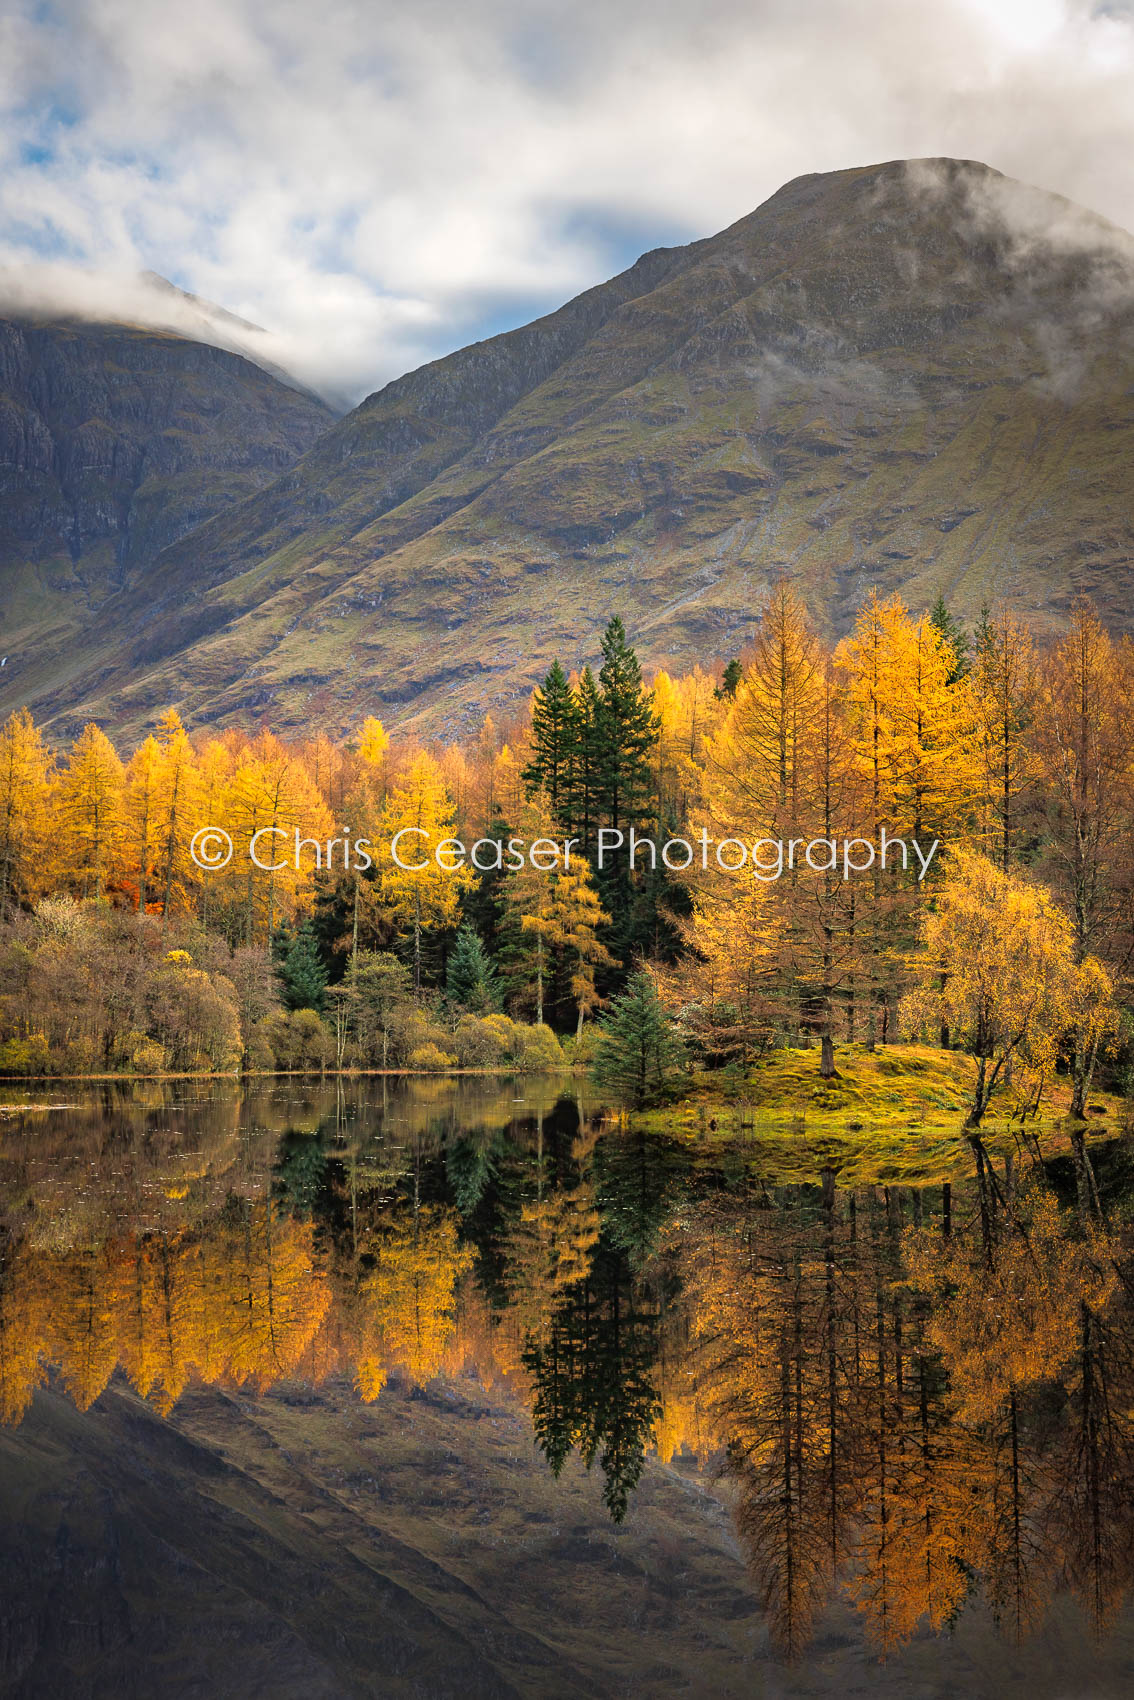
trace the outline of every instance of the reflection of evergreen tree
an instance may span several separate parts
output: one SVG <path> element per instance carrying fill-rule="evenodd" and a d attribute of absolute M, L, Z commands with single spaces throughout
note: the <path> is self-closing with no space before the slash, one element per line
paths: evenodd
<path fill-rule="evenodd" d="M 636 1269 L 655 1252 L 659 1230 L 672 1211 L 692 1168 L 688 1148 L 671 1139 L 637 1129 L 626 1132 L 607 1132 L 596 1148 L 594 1163 L 597 1199 L 603 1220 L 604 1234 L 614 1246 L 625 1252 Z"/>
<path fill-rule="evenodd" d="M 537 1439 L 554 1474 L 558 1477 L 580 1434 L 580 1403 L 582 1382 L 577 1370 L 577 1339 L 571 1306 L 564 1306 L 553 1319 L 546 1339 L 527 1348 L 523 1361 L 534 1377 L 533 1424 Z"/>
<path fill-rule="evenodd" d="M 476 1212 L 483 1197 L 498 1173 L 503 1136 L 500 1132 L 487 1135 L 480 1129 L 458 1137 L 447 1144 L 445 1155 L 446 1176 L 453 1203 L 463 1218 L 471 1218 Z"/>
<path fill-rule="evenodd" d="M 327 1195 L 327 1156 L 319 1134 L 290 1128 L 282 1135 L 274 1168 L 273 1194 L 295 1215 L 304 1219 L 310 1218 L 329 1199 Z"/>
<path fill-rule="evenodd" d="M 563 1098 L 551 1112 L 539 1118 L 534 1145 L 528 1143 L 529 1131 L 519 1144 L 514 1129 L 507 1127 L 491 1132 L 480 1130 L 453 1138 L 446 1148 L 445 1166 L 448 1195 L 461 1214 L 463 1234 L 476 1248 L 477 1280 L 495 1308 L 504 1309 L 509 1305 L 507 1248 L 526 1202 L 538 1196 L 546 1186 L 571 1184 L 577 1170 L 570 1152 L 579 1127 L 578 1109 L 573 1099 Z"/>
<path fill-rule="evenodd" d="M 474 1248 L 476 1281 L 493 1306 L 503 1309 L 507 1304 L 505 1245 L 510 1223 L 519 1215 L 521 1196 L 521 1174 L 517 1153 L 505 1129 L 489 1132 L 484 1131 L 452 1141 L 446 1155 L 446 1175 L 453 1199 L 462 1217 L 462 1233 Z"/>
<path fill-rule="evenodd" d="M 624 1520 L 630 1495 L 640 1478 L 661 1406 L 651 1374 L 657 1358 L 657 1315 L 635 1290 L 626 1258 L 611 1249 L 599 1249 L 590 1277 L 573 1288 L 556 1314 L 546 1340 L 529 1342 L 523 1359 L 535 1382 L 533 1417 L 537 1440 L 557 1475 L 571 1450 L 576 1449 L 589 1469 L 597 1458 L 604 1480 L 603 1499 L 616 1523 Z"/>

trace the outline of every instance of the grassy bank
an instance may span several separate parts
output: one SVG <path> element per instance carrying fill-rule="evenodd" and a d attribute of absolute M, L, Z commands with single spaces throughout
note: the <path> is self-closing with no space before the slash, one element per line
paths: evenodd
<path fill-rule="evenodd" d="M 687 1095 L 675 1105 L 636 1115 L 634 1124 L 722 1152 L 759 1148 L 762 1171 L 777 1184 L 814 1179 L 826 1165 L 837 1170 L 842 1184 L 929 1183 L 971 1173 L 972 1155 L 964 1126 L 975 1065 L 968 1055 L 913 1044 L 881 1047 L 871 1053 L 859 1045 L 836 1049 L 837 1080 L 820 1079 L 820 1049 L 783 1048 L 745 1069 L 696 1076 Z M 1037 1139 L 1046 1157 L 1069 1150 L 1069 1084 L 1056 1080 L 1038 1116 L 1021 1126 L 1008 1093 L 995 1099 L 980 1131 L 988 1151 L 1006 1155 Z M 1092 1094 L 1087 1137 L 1112 1136 L 1126 1127 L 1126 1101 L 1103 1092 Z"/>

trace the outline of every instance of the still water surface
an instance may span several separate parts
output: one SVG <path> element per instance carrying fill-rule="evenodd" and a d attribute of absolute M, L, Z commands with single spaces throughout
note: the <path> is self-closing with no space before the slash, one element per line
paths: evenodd
<path fill-rule="evenodd" d="M 10 1102 L 0 1129 L 0 1696 L 21 1696 L 725 1696 L 1122 1696 L 1134 1692 L 1134 1360 L 1130 1324 L 1130 1155 L 1121 1139 L 1094 1148 L 1101 1214 L 1065 1160 L 1018 1159 L 914 1188 L 879 1179 L 849 1188 L 802 1143 L 795 1182 L 758 1128 L 740 1139 L 629 1133 L 565 1077 L 63 1087 Z"/>

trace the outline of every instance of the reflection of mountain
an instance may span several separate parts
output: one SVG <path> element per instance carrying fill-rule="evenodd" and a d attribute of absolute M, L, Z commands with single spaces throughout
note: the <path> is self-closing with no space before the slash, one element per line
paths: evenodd
<path fill-rule="evenodd" d="M 233 1435 L 222 1413 L 247 1406 L 242 1394 L 278 1387 L 262 1423 L 292 1409 L 288 1382 L 316 1387 L 284 1418 L 288 1450 L 319 1447 L 325 1413 L 360 1409 L 340 1394 L 345 1374 L 379 1413 L 444 1375 L 475 1375 L 498 1411 L 517 1395 L 531 1413 L 539 1447 L 568 1492 L 583 1461 L 616 1520 L 657 1492 L 659 1464 L 682 1450 L 723 1466 L 741 1540 L 774 1647 L 797 1656 L 851 1601 L 872 1647 L 888 1655 L 946 1629 L 995 1621 L 1007 1647 L 1034 1641 L 1051 1615 L 1064 1626 L 1070 1600 L 1092 1644 L 1112 1647 L 1134 1577 L 1134 1363 L 1129 1296 L 1131 1243 L 1102 1219 L 1068 1161 L 1022 1174 L 981 1152 L 974 1183 L 920 1190 L 900 1186 L 765 1186 L 759 1145 L 697 1148 L 590 1125 L 567 1099 L 514 1121 L 507 1088 L 470 1084 L 471 1115 L 399 1087 L 370 1109 L 331 1097 L 318 1131 L 285 1132 L 270 1161 L 228 1168 L 229 1188 L 170 1198 L 155 1216 L 141 1170 L 128 1177 L 147 1226 L 131 1229 L 109 1165 L 101 1175 L 106 1231 L 89 1210 L 70 1240 L 56 1199 L 43 1215 L 10 1212 L 0 1280 L 0 1395 L 8 1421 L 18 1421 L 50 1363 L 78 1406 L 87 1410 L 119 1366 L 136 1391 L 227 1458 Z M 1103 1203 L 1129 1191 L 1120 1150 L 1097 1146 Z M 338 1438 L 334 1470 L 366 1497 L 369 1468 Z M 267 1468 L 241 1445 L 241 1467 L 265 1484 Z M 117 1391 L 108 1407 L 124 1422 L 130 1399 Z M 451 1483 L 431 1490 L 444 1517 Z"/>
<path fill-rule="evenodd" d="M 118 1386 L 83 1419 L 56 1393 L 41 1394 L 21 1428 L 0 1431 L 1 1694 L 8 1700 L 77 1700 L 83 1696 L 231 1700 L 622 1700 L 752 1700 L 751 1652 L 760 1645 L 760 1621 L 724 1518 L 709 1498 L 658 1468 L 649 1470 L 630 1527 L 612 1528 L 594 1479 L 575 1466 L 553 1481 L 516 1406 L 465 1383 L 421 1395 L 390 1388 L 377 1404 L 360 1408 L 349 1386 L 332 1382 L 312 1394 L 289 1389 L 253 1401 L 195 1388 L 166 1422 Z"/>

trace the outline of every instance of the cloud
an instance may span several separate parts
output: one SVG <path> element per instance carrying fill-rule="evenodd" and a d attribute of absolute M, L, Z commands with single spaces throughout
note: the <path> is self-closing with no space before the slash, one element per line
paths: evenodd
<path fill-rule="evenodd" d="M 23 270 L 23 294 L 54 291 L 100 312 L 108 288 L 140 310 L 136 274 L 150 269 L 274 332 L 274 357 L 322 389 L 358 396 L 425 358 L 551 307 L 631 261 L 642 248 L 710 233 L 749 211 L 791 176 L 889 158 L 946 154 L 979 159 L 1134 226 L 1134 21 L 1129 7 L 1067 0 L 943 0 L 929 8 L 891 0 L 579 0 L 383 0 L 200 0 L 175 12 L 144 0 L 14 0 L 0 22 L 0 267 Z"/>
<path fill-rule="evenodd" d="M 1068 402 L 1078 399 L 1091 372 L 1134 349 L 1134 235 L 1088 209 L 1010 178 L 960 169 L 952 162 L 920 159 L 907 166 L 906 181 L 930 203 L 947 204 L 955 227 L 974 245 L 991 246 L 996 253 L 1006 289 L 995 310 L 1019 330 L 1024 330 L 1043 364 L 1034 381 L 1038 389 Z"/>

